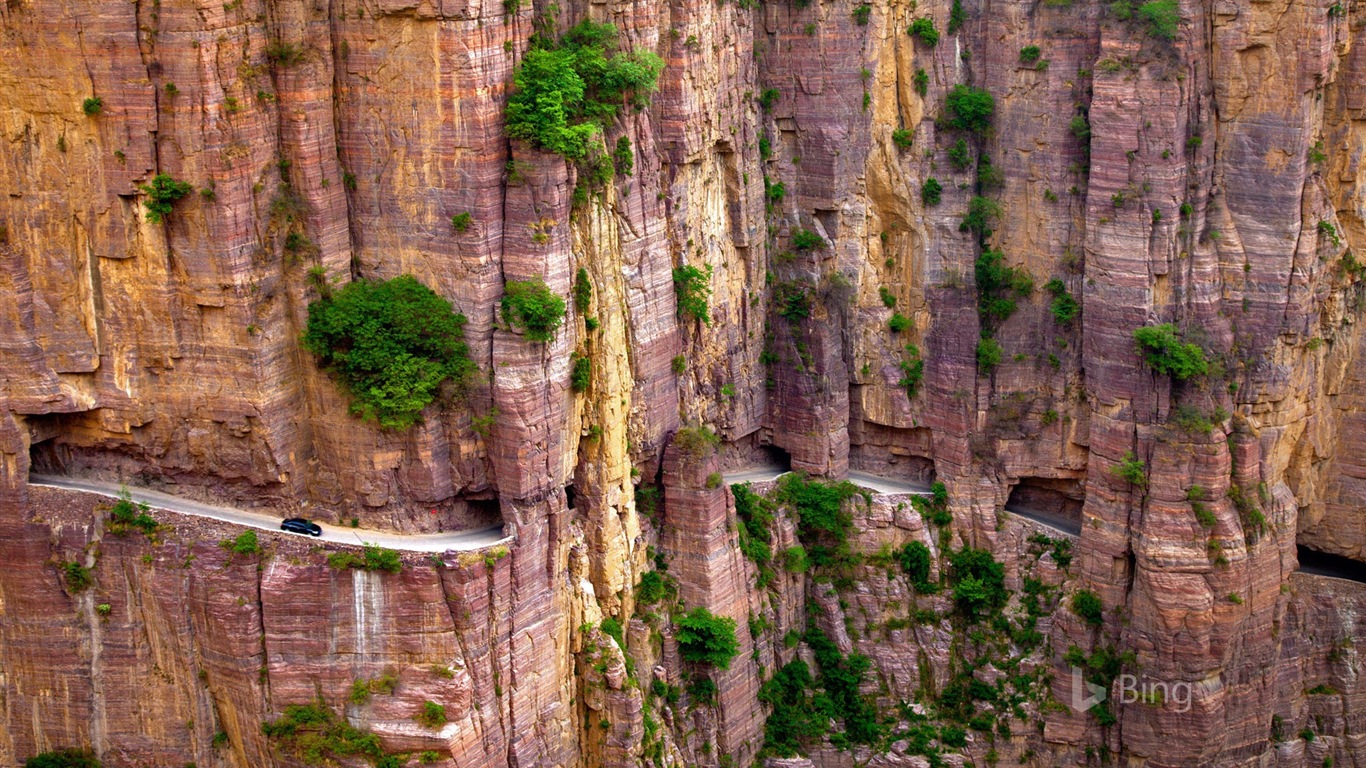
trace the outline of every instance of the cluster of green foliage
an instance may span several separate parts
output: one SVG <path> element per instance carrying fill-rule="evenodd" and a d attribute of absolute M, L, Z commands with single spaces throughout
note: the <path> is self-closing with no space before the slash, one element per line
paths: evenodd
<path fill-rule="evenodd" d="M 262 551 L 256 531 L 248 530 L 231 539 L 221 542 L 221 546 L 232 554 L 247 556 L 259 555 Z"/>
<path fill-rule="evenodd" d="M 1082 589 L 1074 593 L 1071 600 L 1071 610 L 1089 625 L 1099 627 L 1103 622 L 1103 605 L 1098 595 L 1093 591 Z"/>
<path fill-rule="evenodd" d="M 590 308 L 593 290 L 591 278 L 586 268 L 579 267 L 573 286 L 573 303 L 577 312 L 584 315 Z"/>
<path fill-rule="evenodd" d="M 1048 281 L 1044 288 L 1054 297 L 1049 308 L 1056 322 L 1064 325 L 1070 323 L 1080 310 L 1080 304 L 1068 291 L 1065 284 L 1059 278 L 1053 278 Z"/>
<path fill-rule="evenodd" d="M 968 210 L 959 226 L 960 231 L 973 232 L 983 243 L 992 233 L 993 222 L 1001 216 L 1002 210 L 998 202 L 989 198 L 981 196 L 974 196 L 970 201 Z"/>
<path fill-rule="evenodd" d="M 351 726 L 345 719 L 338 717 L 321 701 L 310 704 L 294 704 L 286 706 L 281 717 L 273 721 L 263 723 L 262 729 L 265 736 L 275 742 L 282 751 L 297 758 L 310 765 L 331 764 L 339 759 L 353 756 L 368 758 L 372 764 L 380 765 L 385 756 L 379 738 L 374 734 Z"/>
<path fill-rule="evenodd" d="M 663 600 L 672 600 L 677 595 L 677 587 L 673 583 L 671 578 L 658 571 L 649 571 L 642 575 L 636 589 L 636 598 L 638 603 L 642 605 L 652 605 Z"/>
<path fill-rule="evenodd" d="M 1150 0 L 1135 6 L 1135 0 L 1116 0 L 1110 3 L 1111 13 L 1122 22 L 1135 18 L 1143 23 L 1148 34 L 1159 39 L 1170 42 L 1176 38 L 1180 21 L 1180 12 L 1178 0 Z"/>
<path fill-rule="evenodd" d="M 956 170 L 962 171 L 972 167 L 975 161 L 975 154 L 972 148 L 964 138 L 958 138 L 946 151 L 951 166 Z"/>
<path fill-rule="evenodd" d="M 908 129 L 900 128 L 893 130 L 891 137 L 894 144 L 901 149 L 908 149 L 913 146 L 914 136 L 914 132 Z"/>
<path fill-rule="evenodd" d="M 966 13 L 961 0 L 953 0 L 951 6 L 949 20 L 947 30 L 948 34 L 953 35 L 960 29 L 966 20 Z"/>
<path fill-rule="evenodd" d="M 1028 64 L 1033 64 L 1038 61 L 1041 55 L 1041 50 L 1039 46 L 1031 44 L 1022 48 L 1019 54 L 1019 59 L 1021 63 Z"/>
<path fill-rule="evenodd" d="M 1003 359 L 1004 351 L 999 342 L 990 337 L 979 338 L 976 350 L 976 363 L 980 372 L 985 373 L 995 368 Z"/>
<path fill-rule="evenodd" d="M 925 181 L 922 187 L 922 200 L 925 206 L 932 206 L 937 205 L 941 202 L 942 196 L 942 185 L 935 177 L 929 177 Z"/>
<path fill-rule="evenodd" d="M 353 683 L 348 699 L 351 703 L 359 705 L 367 703 L 372 695 L 392 695 L 397 685 L 397 678 L 394 674 L 386 672 L 375 678 L 369 679 L 356 679 Z"/>
<path fill-rule="evenodd" d="M 917 68 L 913 76 L 913 86 L 917 94 L 923 97 L 927 96 L 929 79 L 928 73 L 922 68 Z"/>
<path fill-rule="evenodd" d="M 1065 538 L 1054 539 L 1042 533 L 1032 533 L 1026 541 L 1031 545 L 1031 549 L 1036 555 L 1040 555 L 1051 548 L 1054 562 L 1061 570 L 1068 570 L 1072 559 L 1071 546 L 1071 541 Z"/>
<path fill-rule="evenodd" d="M 912 541 L 903 546 L 899 554 L 900 563 L 909 580 L 918 593 L 930 594 L 938 591 L 939 584 L 930 580 L 932 559 L 932 553 L 926 545 L 918 541 Z"/>
<path fill-rule="evenodd" d="M 38 754 L 25 760 L 23 768 L 101 768 L 101 763 L 91 751 L 82 749 L 62 749 Z"/>
<path fill-rule="evenodd" d="M 779 757 L 794 757 L 824 736 L 828 729 L 829 717 L 816 707 L 813 693 L 814 681 L 806 663 L 798 659 L 785 665 L 760 688 L 758 700 L 772 708 L 766 722 L 763 754 Z"/>
<path fill-rule="evenodd" d="M 862 494 L 858 487 L 847 481 L 831 483 L 810 479 L 800 473 L 790 473 L 779 479 L 774 499 L 789 506 L 797 523 L 797 534 L 811 564 L 818 567 L 847 565 L 852 556 L 848 542 L 848 538 L 853 520 L 851 512 L 845 508 L 845 501 Z"/>
<path fill-rule="evenodd" d="M 713 615 L 706 607 L 696 607 L 676 620 L 677 629 L 675 637 L 678 643 L 680 655 L 687 661 L 711 665 L 726 670 L 738 651 L 738 642 L 735 635 L 736 623 L 734 619 Z"/>
<path fill-rule="evenodd" d="M 451 221 L 453 229 L 458 233 L 465 233 L 473 223 L 473 218 L 470 212 L 466 211 L 453 216 Z"/>
<path fill-rule="evenodd" d="M 720 445 L 720 437 L 712 430 L 704 425 L 698 425 L 681 428 L 675 433 L 674 442 L 681 453 L 690 458 L 695 459 L 701 458 Z"/>
<path fill-rule="evenodd" d="M 912 321 L 907 317 L 899 313 L 894 313 L 889 321 L 889 328 L 892 333 L 902 333 L 911 330 L 913 326 Z"/>
<path fill-rule="evenodd" d="M 808 628 L 803 639 L 812 650 L 820 670 L 817 682 L 824 692 L 815 697 L 813 703 L 815 710 L 832 720 L 841 720 L 844 725 L 844 732 L 831 735 L 831 743 L 838 748 L 844 748 L 852 744 L 873 744 L 883 735 L 884 729 L 878 718 L 876 706 L 859 691 L 863 678 L 871 666 L 871 660 L 859 653 L 841 654 L 836 645 L 812 623 Z"/>
<path fill-rule="evenodd" d="M 922 17 L 914 20 L 907 30 L 908 35 L 919 38 L 922 42 L 931 47 L 935 46 L 939 40 L 940 35 L 932 19 Z"/>
<path fill-rule="evenodd" d="M 823 248 L 828 244 L 818 233 L 802 228 L 797 230 L 792 234 L 791 243 L 793 248 L 798 251 L 806 251 Z"/>
<path fill-rule="evenodd" d="M 103 101 L 99 96 L 93 96 L 85 99 L 82 104 L 82 110 L 86 116 L 95 116 L 101 113 L 103 106 Z"/>
<path fill-rule="evenodd" d="M 1157 372 L 1181 380 L 1202 376 L 1208 372 L 1209 364 L 1204 351 L 1199 345 L 1182 341 L 1181 333 L 1174 324 L 1167 323 L 1154 326 L 1146 326 L 1133 330 L 1133 337 L 1144 362 Z"/>
<path fill-rule="evenodd" d="M 1211 509 L 1205 504 L 1206 498 L 1206 493 L 1203 487 L 1197 484 L 1191 486 L 1187 492 L 1186 497 L 1198 522 L 1205 528 L 1212 528 L 1218 523 L 1217 518 Z"/>
<path fill-rule="evenodd" d="M 521 281 L 508 281 L 501 303 L 502 317 L 510 324 L 522 329 L 526 338 L 534 342 L 548 342 L 553 339 L 566 314 L 566 307 L 564 299 L 550 290 L 541 278 Z"/>
<path fill-rule="evenodd" d="M 150 508 L 147 504 L 133 502 L 130 491 L 126 488 L 122 488 L 117 501 L 111 506 L 109 520 L 106 530 L 112 535 L 124 535 L 135 528 L 150 537 L 158 527 L 157 521 L 148 513 Z"/>
<path fill-rule="evenodd" d="M 90 587 L 94 581 L 92 570 L 75 561 L 68 561 L 62 565 L 62 572 L 70 592 L 74 594 L 81 592 Z"/>
<path fill-rule="evenodd" d="M 807 285 L 797 281 L 781 281 L 774 288 L 773 305 L 778 315 L 794 325 L 810 317 L 812 307 L 811 293 Z"/>
<path fill-rule="evenodd" d="M 853 18 L 858 25 L 865 26 L 869 23 L 871 12 L 871 6 L 865 3 L 856 7 L 852 13 Z"/>
<path fill-rule="evenodd" d="M 413 718 L 419 725 L 429 729 L 435 729 L 447 723 L 446 711 L 443 705 L 427 700 Z"/>
<path fill-rule="evenodd" d="M 577 355 L 573 356 L 570 379 L 572 392 L 580 393 L 586 391 L 591 383 L 591 377 L 592 365 L 589 357 Z"/>
<path fill-rule="evenodd" d="M 935 526 L 942 527 L 949 525 L 952 521 L 952 514 L 949 508 L 947 488 L 943 482 L 937 481 L 931 485 L 931 494 L 928 498 L 917 494 L 911 498 L 912 505 L 921 516 Z"/>
<path fill-rule="evenodd" d="M 634 170 L 634 155 L 629 137 L 623 134 L 617 140 L 612 157 L 614 170 L 617 174 L 624 177 L 632 177 Z"/>
<path fill-rule="evenodd" d="M 772 566 L 773 557 L 771 539 L 771 528 L 774 518 L 771 502 L 764 496 L 753 492 L 749 483 L 731 485 L 737 516 L 740 522 L 738 539 L 741 552 L 756 565 L 759 572 L 756 587 L 763 588 L 775 578 Z"/>
<path fill-rule="evenodd" d="M 1112 474 L 1130 484 L 1141 488 L 1147 485 L 1147 469 L 1145 463 L 1136 457 L 1133 452 L 1129 450 L 1118 464 L 1111 467 Z"/>
<path fill-rule="evenodd" d="M 1033 291 L 1033 279 L 1024 268 L 1010 267 L 1005 264 L 1004 254 L 1000 250 L 986 249 L 981 252 L 975 262 L 975 273 L 979 319 L 982 335 L 987 338 L 1016 311 L 1016 299 L 1028 297 Z"/>
<path fill-rule="evenodd" d="M 377 420 L 385 429 L 404 429 L 418 422 L 422 410 L 436 398 L 442 385 L 449 381 L 461 387 L 475 370 L 462 336 L 466 317 L 453 311 L 451 304 L 411 276 L 404 275 L 385 281 L 356 280 L 334 294 L 326 295 L 311 303 L 303 346 L 319 357 L 322 366 L 332 371 L 352 398 L 351 412 Z"/>
<path fill-rule="evenodd" d="M 991 92 L 965 84 L 960 84 L 953 87 L 946 96 L 946 124 L 951 128 L 978 134 L 984 134 L 990 126 L 994 113 L 995 103 Z"/>
<path fill-rule="evenodd" d="M 149 223 L 161 223 L 173 210 L 175 203 L 190 194 L 193 190 L 192 186 L 187 182 L 177 180 L 165 173 L 159 173 L 152 179 L 151 184 L 140 186 L 140 190 L 149 197 L 144 203 L 147 210 L 146 218 Z"/>
<path fill-rule="evenodd" d="M 1065 663 L 1083 670 L 1087 681 L 1109 691 L 1113 682 L 1123 670 L 1126 665 L 1132 665 L 1136 662 L 1135 655 L 1130 650 L 1119 654 L 1112 646 L 1104 646 L 1096 649 L 1092 654 L 1088 655 L 1076 646 L 1070 646 L 1063 658 Z M 1117 720 L 1106 699 L 1089 710 L 1101 726 L 1113 725 Z"/>
<path fill-rule="evenodd" d="M 708 310 L 708 301 L 711 290 L 709 283 L 713 269 L 709 263 L 704 270 L 691 265 L 676 267 L 673 271 L 673 278 L 677 299 L 677 311 L 680 316 L 688 320 L 699 320 L 704 324 L 710 325 L 710 318 Z"/>
<path fill-rule="evenodd" d="M 385 571 L 396 574 L 402 570 L 402 561 L 398 552 L 370 544 L 365 544 L 361 556 L 345 550 L 331 554 L 328 558 L 328 562 L 331 567 L 341 570 L 350 568 L 363 569 L 369 571 Z"/>
<path fill-rule="evenodd" d="M 925 363 L 921 356 L 918 346 L 912 343 L 908 343 L 903 347 L 908 356 L 901 360 L 898 365 L 902 372 L 902 378 L 898 381 L 898 385 L 906 389 L 909 398 L 914 398 L 923 379 Z"/>
<path fill-rule="evenodd" d="M 611 24 L 599 24 L 586 20 L 567 31 L 557 43 L 542 35 L 537 35 L 514 75 L 515 90 L 509 100 L 507 111 L 507 129 L 510 136 L 527 140 L 540 147 L 573 160 L 586 159 L 591 142 L 601 129 L 616 117 L 620 109 L 628 100 L 638 109 L 647 105 L 663 67 L 662 59 L 647 50 L 616 52 L 617 29 Z"/>
<path fill-rule="evenodd" d="M 950 553 L 948 575 L 956 608 L 968 623 L 972 623 L 998 612 L 1008 600 L 1009 594 L 1005 587 L 1005 577 L 1004 566 L 993 559 L 990 551 L 966 547 Z"/>

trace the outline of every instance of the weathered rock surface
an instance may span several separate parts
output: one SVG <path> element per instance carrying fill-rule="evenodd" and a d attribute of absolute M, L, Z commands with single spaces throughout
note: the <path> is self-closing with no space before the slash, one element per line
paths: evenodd
<path fill-rule="evenodd" d="M 761 682 L 807 650 L 782 641 L 812 623 L 874 666 L 863 690 L 886 712 L 950 681 L 961 639 L 947 596 L 915 596 L 886 555 L 907 543 L 990 548 L 1017 595 L 1029 584 L 1095 591 L 1106 609 L 1097 629 L 1060 607 L 1036 626 L 1051 643 L 1019 661 L 1064 703 L 1072 693 L 1064 653 L 1117 648 L 1148 681 L 1191 685 L 1193 706 L 1117 704 L 1115 723 L 1034 702 L 991 743 L 978 732 L 949 764 L 1034 754 L 1041 764 L 1080 764 L 1098 750 L 1147 766 L 1312 766 L 1366 763 L 1356 650 L 1366 639 L 1361 585 L 1296 573 L 1296 545 L 1366 560 L 1366 356 L 1361 353 L 1365 59 L 1358 3 L 1179 1 L 1176 37 L 1166 41 L 1106 4 L 965 0 L 963 25 L 950 31 L 953 3 L 712 3 L 560 3 L 556 25 L 605 20 L 667 62 L 651 107 L 624 111 L 605 139 L 630 138 L 635 171 L 576 208 L 577 171 L 560 158 L 506 138 L 502 113 L 514 70 L 548 4 L 421 0 L 104 3 L 10 0 L 0 13 L 0 553 L 0 765 L 46 749 L 88 744 L 110 765 L 293 766 L 260 729 L 287 705 L 319 700 L 399 753 L 437 752 L 439 766 L 749 765 L 764 742 Z M 309 271 L 335 282 L 413 273 L 461 310 L 480 379 L 463 400 L 431 406 L 418 428 L 392 434 L 348 414 L 346 400 L 298 343 L 314 289 Z M 268 556 L 231 556 L 217 543 L 237 532 L 172 515 L 156 541 L 108 534 L 93 498 L 24 486 L 31 463 L 50 471 L 96 474 L 231 503 L 403 531 L 449 529 L 497 507 L 514 546 L 388 574 L 329 568 L 325 552 L 268 536 Z M 733 498 L 712 476 L 760 457 L 836 478 L 852 468 L 947 485 L 954 524 L 941 535 L 897 495 L 852 502 L 859 571 L 847 589 L 781 570 L 764 591 L 740 547 Z M 716 704 L 695 701 L 665 606 L 636 604 L 641 574 L 668 564 L 682 603 L 737 620 L 740 652 L 729 670 L 712 670 Z M 997 330 L 1001 363 L 978 371 L 977 240 L 958 225 L 978 193 L 1002 205 L 989 242 L 1037 286 Z M 538 277 L 563 296 L 582 267 L 595 291 L 548 345 L 529 342 L 494 311 L 506 281 Z M 946 93 L 963 82 L 995 95 L 993 129 L 977 144 L 1001 178 L 954 166 L 946 150 L 961 136 L 938 121 Z M 1209 377 L 1182 384 L 1140 365 L 1132 330 L 1173 321 L 1217 361 Z M 1082 522 L 1066 569 L 1031 534 L 1057 535 L 1001 508 L 1047 498 Z M 768 766 L 923 765 L 901 742 L 876 754 L 822 749 Z M 711 266 L 709 324 L 677 317 L 672 269 Z M 163 226 L 146 221 L 140 187 L 162 172 L 195 186 Z M 724 448 L 685 456 L 669 442 L 683 425 L 712 427 Z M 1055 277 L 1082 306 L 1077 318 L 1059 323 L 1041 286 Z M 349 703 L 355 680 L 394 675 L 395 692 Z M 73 594 L 59 567 L 73 561 L 92 568 L 93 587 Z M 411 718 L 427 700 L 445 705 L 448 725 L 423 729 Z M 570 390 L 571 354 L 593 361 L 587 393 Z M 905 33 L 913 18 L 932 18 L 942 37 L 933 47 Z M 909 342 L 925 362 L 916 395 L 903 382 Z M 1130 454 L 1146 466 L 1143 488 L 1111 471 Z M 791 519 L 773 525 L 774 552 L 797 544 Z M 798 230 L 817 233 L 829 247 L 796 249 Z M 921 196 L 928 178 L 943 183 L 938 205 Z M 602 628 L 608 618 L 622 626 L 625 649 Z M 681 690 L 662 704 L 651 679 Z M 912 327 L 891 333 L 893 311 Z"/>

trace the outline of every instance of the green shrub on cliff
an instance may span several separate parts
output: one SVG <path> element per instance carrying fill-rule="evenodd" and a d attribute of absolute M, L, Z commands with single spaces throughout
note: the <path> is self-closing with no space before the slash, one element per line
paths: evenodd
<path fill-rule="evenodd" d="M 940 35 L 932 19 L 926 18 L 916 18 L 907 29 L 907 34 L 914 37 L 917 37 L 928 46 L 932 47 L 936 45 L 939 39 Z"/>
<path fill-rule="evenodd" d="M 101 768 L 101 764 L 94 754 L 87 750 L 69 749 L 45 752 L 27 759 L 24 764 L 24 768 Z"/>
<path fill-rule="evenodd" d="M 511 137 L 524 139 L 541 148 L 574 160 L 586 159 L 591 141 L 628 101 L 639 109 L 646 106 L 664 65 L 659 57 L 646 49 L 621 53 L 616 50 L 617 30 L 612 24 L 599 24 L 586 20 L 568 30 L 556 43 L 538 34 L 514 75 L 515 90 L 509 100 L 507 111 L 507 131 Z"/>
<path fill-rule="evenodd" d="M 967 621 L 972 622 L 993 614 L 1005 604 L 1009 596 L 1004 579 L 1004 566 L 992 558 L 991 551 L 966 548 L 949 554 L 949 575 L 953 588 L 953 599 L 957 608 Z"/>
<path fill-rule="evenodd" d="M 953 87 L 946 96 L 946 123 L 951 128 L 981 134 L 990 127 L 995 105 L 993 95 L 988 91 L 964 84 L 960 84 Z"/>
<path fill-rule="evenodd" d="M 1098 595 L 1094 592 L 1082 589 L 1073 594 L 1071 601 L 1071 610 L 1089 625 L 1097 627 L 1101 626 L 1103 622 L 1103 605 Z"/>
<path fill-rule="evenodd" d="M 190 194 L 193 188 L 188 182 L 179 181 L 164 173 L 159 173 L 154 177 L 149 185 L 143 185 L 138 188 L 149 197 L 144 203 L 147 210 L 146 218 L 148 222 L 155 224 L 160 223 L 172 212 L 175 203 Z"/>
<path fill-rule="evenodd" d="M 406 429 L 419 421 L 421 411 L 436 398 L 446 381 L 461 387 L 476 368 L 463 341 L 464 315 L 455 313 L 450 303 L 411 276 L 404 275 L 385 281 L 359 280 L 311 303 L 303 345 L 319 358 L 321 366 L 333 372 L 352 399 L 351 412 L 376 421 L 385 429 Z"/>
<path fill-rule="evenodd" d="M 526 338 L 534 342 L 548 342 L 553 339 L 566 313 L 565 300 L 551 291 L 541 279 L 521 281 L 511 281 L 507 283 L 501 305 L 503 319 L 511 325 L 522 329 Z"/>
<path fill-rule="evenodd" d="M 310 704 L 292 704 L 285 707 L 281 717 L 262 724 L 262 732 L 280 751 L 297 758 L 307 765 L 332 764 L 339 758 L 357 756 L 368 758 L 372 764 L 378 765 L 385 756 L 378 735 L 351 726 L 347 721 L 338 718 L 322 701 Z"/>
<path fill-rule="evenodd" d="M 1208 361 L 1202 348 L 1194 343 L 1183 342 L 1180 332 L 1174 324 L 1167 323 L 1159 325 L 1143 327 L 1133 330 L 1133 338 L 1145 363 L 1157 372 L 1181 380 L 1202 376 L 1208 372 Z"/>
<path fill-rule="evenodd" d="M 715 616 L 706 607 L 698 607 L 678 618 L 676 636 L 681 656 L 687 661 L 708 664 L 724 669 L 728 668 L 732 659 L 738 651 L 738 643 L 735 636 L 736 620 L 726 617 Z"/>
<path fill-rule="evenodd" d="M 708 311 L 708 300 L 710 293 L 709 281 L 712 273 L 712 265 L 706 265 L 705 271 L 689 264 L 673 269 L 673 277 L 676 293 L 678 314 L 686 320 L 699 320 L 706 324 L 710 324 L 710 317 Z"/>

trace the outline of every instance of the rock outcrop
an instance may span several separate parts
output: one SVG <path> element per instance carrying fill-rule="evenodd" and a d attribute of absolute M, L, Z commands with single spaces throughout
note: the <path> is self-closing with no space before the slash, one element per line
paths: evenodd
<path fill-rule="evenodd" d="M 1075 765 L 1108 758 L 1151 766 L 1317 766 L 1366 762 L 1357 656 L 1366 586 L 1297 572 L 1296 546 L 1366 560 L 1366 361 L 1361 342 L 1366 63 L 1357 2 L 1077 1 L 534 3 L 395 0 L 103 3 L 9 0 L 0 14 L 0 556 L 0 765 L 64 746 L 92 747 L 108 765 L 301 765 L 262 725 L 315 702 L 394 752 L 457 766 L 928 765 L 907 734 L 914 723 L 947 724 L 934 700 L 967 676 L 1019 698 L 941 759 Z M 298 341 L 321 285 L 407 274 L 416 276 L 461 311 L 478 377 L 465 393 L 428 406 L 418 427 L 396 433 L 349 414 L 347 398 Z M 584 196 L 580 167 L 506 133 L 503 110 L 533 33 L 562 31 L 583 18 L 616 25 L 622 47 L 654 50 L 666 64 L 648 109 L 623 108 L 603 139 L 630 143 L 634 169 Z M 231 527 L 159 511 L 154 535 L 111 533 L 101 499 L 25 485 L 31 467 L 156 487 L 189 497 L 410 533 L 502 519 L 511 547 L 407 562 L 400 573 L 331 567 L 326 550 L 263 534 L 264 553 L 230 553 Z M 804 571 L 786 557 L 803 541 L 792 509 L 777 509 L 762 563 L 723 473 L 773 462 L 836 480 L 857 469 L 903 481 L 944 483 L 948 520 L 927 519 L 905 493 L 850 499 L 849 569 Z M 800 758 L 766 752 L 764 681 L 796 659 L 818 667 L 808 628 L 870 665 L 859 690 L 892 725 L 884 744 L 807 743 Z M 917 592 L 897 554 L 914 541 L 932 551 L 935 578 L 965 546 L 991 552 L 1013 596 L 987 637 L 965 627 L 951 594 Z M 593 289 L 549 343 L 531 341 L 496 310 L 507 281 L 538 279 L 566 298 L 582 274 Z M 1106 656 L 1142 682 L 1189 688 L 1191 700 L 1111 698 L 1110 718 L 1071 709 L 1073 662 Z M 738 653 L 725 670 L 680 657 L 677 613 L 698 606 L 737 623 Z M 1182 381 L 1143 364 L 1132 331 L 1170 322 L 1211 361 L 1206 374 Z M 956 131 L 944 103 L 963 84 L 995 97 L 989 131 Z M 998 249 L 1015 276 L 1008 309 L 980 307 L 982 249 Z M 709 271 L 707 319 L 679 316 L 672 271 L 687 264 Z M 145 187 L 160 173 L 193 185 L 162 223 L 147 219 Z M 1042 504 L 1080 527 L 1067 535 L 1003 509 Z M 1098 623 L 1067 609 L 1083 590 L 1101 601 Z M 447 723 L 428 728 L 413 718 L 427 702 L 443 707 Z M 666 594 L 641 602 L 642 577 L 654 571 Z M 570 386 L 575 356 L 591 361 L 588 386 Z M 914 20 L 931 20 L 935 35 L 907 33 Z"/>

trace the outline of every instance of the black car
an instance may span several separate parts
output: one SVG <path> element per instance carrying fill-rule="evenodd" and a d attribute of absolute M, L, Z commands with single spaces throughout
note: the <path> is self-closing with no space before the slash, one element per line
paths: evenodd
<path fill-rule="evenodd" d="M 306 519 L 300 518 L 291 518 L 283 521 L 280 527 L 282 531 L 292 532 L 310 535 L 317 537 L 321 535 L 322 529 L 316 524 Z"/>

